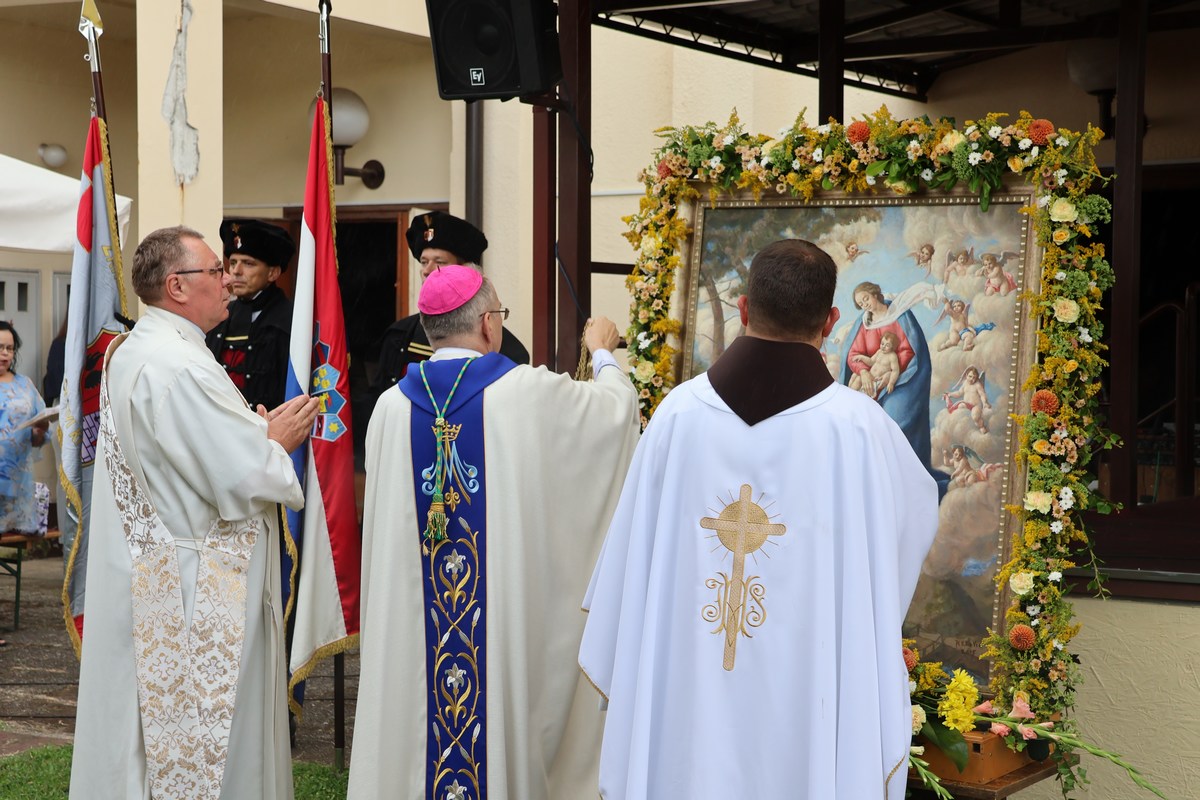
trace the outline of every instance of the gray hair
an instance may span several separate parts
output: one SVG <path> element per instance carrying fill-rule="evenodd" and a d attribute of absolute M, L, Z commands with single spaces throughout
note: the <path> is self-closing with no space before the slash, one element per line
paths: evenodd
<path fill-rule="evenodd" d="M 420 321 L 432 346 L 437 347 L 440 343 L 457 336 L 473 333 L 478 325 L 478 321 L 483 314 L 495 310 L 494 306 L 498 303 L 498 296 L 492 283 L 487 277 L 483 277 L 482 284 L 474 296 L 463 305 L 449 312 L 438 315 L 420 314 Z"/>
<path fill-rule="evenodd" d="M 186 238 L 203 240 L 203 234 L 184 226 L 157 229 L 147 235 L 138 246 L 134 255 L 132 274 L 132 282 L 135 293 L 145 302 L 150 303 L 161 300 L 163 287 L 167 278 L 175 268 L 186 265 L 191 254 L 182 242 Z"/>

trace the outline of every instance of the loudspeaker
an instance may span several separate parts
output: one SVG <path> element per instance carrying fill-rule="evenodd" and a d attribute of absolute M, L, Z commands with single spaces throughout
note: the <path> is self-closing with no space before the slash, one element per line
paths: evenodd
<path fill-rule="evenodd" d="M 430 31 L 440 96 L 444 99 L 505 99 L 543 92 L 553 87 L 562 77 L 556 25 L 557 13 L 553 0 L 426 0 Z"/>

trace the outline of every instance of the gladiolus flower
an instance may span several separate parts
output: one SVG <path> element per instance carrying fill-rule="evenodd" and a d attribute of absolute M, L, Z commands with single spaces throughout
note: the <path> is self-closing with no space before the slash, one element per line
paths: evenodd
<path fill-rule="evenodd" d="M 1027 651 L 1033 648 L 1036 643 L 1036 634 L 1031 626 L 1020 623 L 1012 627 L 1009 633 L 1009 641 L 1013 648 L 1020 651 Z"/>
<path fill-rule="evenodd" d="M 988 700 L 972 708 L 972 711 L 977 714 L 995 715 L 996 712 L 991 700 Z"/>
<path fill-rule="evenodd" d="M 1011 734 L 1011 729 L 1007 726 L 998 722 L 993 722 L 990 727 L 990 732 L 998 736 L 1004 737 Z"/>
<path fill-rule="evenodd" d="M 1038 738 L 1037 733 L 1035 728 L 1031 726 L 1018 725 L 1017 730 L 1024 740 L 1032 740 Z"/>
<path fill-rule="evenodd" d="M 1009 716 L 1018 719 L 1033 719 L 1035 715 L 1033 714 L 1029 705 L 1027 697 L 1021 692 L 1014 693 L 1013 706 Z"/>

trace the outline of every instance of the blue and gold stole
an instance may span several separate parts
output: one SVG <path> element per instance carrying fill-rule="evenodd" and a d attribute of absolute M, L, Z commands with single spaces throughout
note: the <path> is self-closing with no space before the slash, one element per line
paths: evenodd
<path fill-rule="evenodd" d="M 411 444 L 415 485 L 416 524 L 411 534 L 413 546 L 422 548 L 428 714 L 426 797 L 483 800 L 486 796 L 486 493 L 483 412 L 483 390 L 517 365 L 497 353 L 474 360 L 463 373 L 464 359 L 424 362 L 424 380 L 419 369 L 410 369 L 398 386 L 411 403 Z M 424 533 L 435 489 L 438 440 L 434 432 L 435 414 L 430 392 L 440 407 L 459 381 L 444 415 L 448 440 L 443 491 L 447 523 L 446 539 L 428 540 Z"/>

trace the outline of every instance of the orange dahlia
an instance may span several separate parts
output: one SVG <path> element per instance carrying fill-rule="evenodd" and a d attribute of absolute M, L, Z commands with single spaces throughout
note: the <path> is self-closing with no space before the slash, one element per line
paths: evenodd
<path fill-rule="evenodd" d="M 865 121 L 859 120 L 851 123 L 846 129 L 847 139 L 852 143 L 862 143 L 868 140 L 870 133 L 869 126 Z"/>
<path fill-rule="evenodd" d="M 903 647 L 903 656 L 906 667 L 910 672 L 917 664 L 917 656 L 909 647 Z"/>
<path fill-rule="evenodd" d="M 1011 628 L 1009 634 L 1009 641 L 1013 648 L 1020 651 L 1027 651 L 1033 648 L 1036 642 L 1036 635 L 1032 627 L 1023 623 L 1019 623 Z"/>
<path fill-rule="evenodd" d="M 1031 412 L 1036 413 L 1043 412 L 1049 415 L 1053 415 L 1059 410 L 1060 404 L 1059 400 L 1055 394 L 1051 391 L 1046 389 L 1039 389 L 1033 394 L 1031 402 Z"/>
<path fill-rule="evenodd" d="M 1049 140 L 1049 137 L 1056 131 L 1053 125 L 1048 119 L 1040 118 L 1032 121 L 1029 126 L 1028 133 L 1028 137 L 1034 145 L 1041 146 L 1045 146 Z"/>

